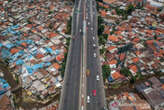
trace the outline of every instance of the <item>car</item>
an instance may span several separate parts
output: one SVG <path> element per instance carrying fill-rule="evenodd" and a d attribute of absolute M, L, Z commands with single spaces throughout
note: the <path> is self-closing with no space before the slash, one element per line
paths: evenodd
<path fill-rule="evenodd" d="M 90 96 L 87 96 L 87 103 L 90 103 Z"/>
<path fill-rule="evenodd" d="M 82 32 L 81 28 L 80 31 L 81 32 Z"/>
<path fill-rule="evenodd" d="M 99 75 L 96 76 L 97 81 L 100 80 Z"/>
<path fill-rule="evenodd" d="M 91 29 L 93 32 L 93 27 Z"/>
<path fill-rule="evenodd" d="M 96 57 L 96 53 L 95 52 L 93 56 Z"/>
<path fill-rule="evenodd" d="M 90 22 L 88 22 L 88 25 L 90 25 Z"/>
<path fill-rule="evenodd" d="M 93 96 L 96 96 L 96 90 L 95 89 L 93 90 L 92 91 Z"/>
<path fill-rule="evenodd" d="M 96 47 L 96 44 L 93 44 L 93 47 Z"/>
<path fill-rule="evenodd" d="M 93 37 L 93 40 L 95 40 L 95 37 Z"/>

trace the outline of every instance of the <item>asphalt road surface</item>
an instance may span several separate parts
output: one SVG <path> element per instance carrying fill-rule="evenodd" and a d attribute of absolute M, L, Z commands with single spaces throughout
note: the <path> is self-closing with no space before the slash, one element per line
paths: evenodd
<path fill-rule="evenodd" d="M 99 55 L 98 45 L 97 30 L 97 15 L 96 4 L 95 0 L 87 0 L 86 7 L 86 12 L 87 30 L 87 69 L 91 70 L 90 71 L 90 76 L 87 77 L 87 96 L 90 96 L 90 103 L 87 103 L 87 110 L 101 110 L 103 109 L 105 105 L 104 106 L 105 100 L 104 102 L 105 96 L 103 84 L 103 79 L 101 75 L 101 69 Z M 93 96 L 92 90 L 96 90 L 96 96 Z M 97 80 L 96 78 L 97 74 L 99 76 L 100 80 Z M 96 55 L 96 57 L 94 57 L 94 52 Z"/>
<path fill-rule="evenodd" d="M 65 69 L 64 85 L 62 91 L 59 108 L 59 110 L 77 110 L 80 108 L 79 101 L 81 96 L 80 91 L 80 79 L 82 68 L 82 55 L 83 47 L 85 47 L 86 46 L 82 46 L 83 41 L 83 37 L 86 37 L 87 41 L 87 62 L 86 66 L 90 71 L 90 76 L 87 77 L 86 82 L 87 82 L 86 87 L 86 97 L 90 95 L 90 103 L 86 103 L 88 104 L 86 106 L 87 110 L 101 110 L 104 108 L 105 104 L 105 95 L 103 81 L 101 74 L 101 67 L 100 63 L 98 46 L 97 29 L 97 15 L 96 4 L 95 0 L 87 0 L 84 2 L 85 0 L 76 0 L 74 8 L 72 26 L 72 37 L 73 39 L 70 48 L 69 52 L 70 52 L 67 62 L 66 71 Z M 83 36 L 83 31 L 82 33 L 84 20 L 84 15 L 85 15 L 86 23 L 87 24 L 86 29 L 86 35 Z M 92 91 L 96 89 L 96 96 L 93 96 Z M 96 79 L 96 76 L 99 76 L 99 80 Z M 96 54 L 96 57 L 94 57 L 94 54 Z M 84 13 L 85 10 L 85 14 Z"/>
<path fill-rule="evenodd" d="M 82 32 L 79 31 L 83 29 L 83 4 L 82 0 L 76 0 L 74 8 L 73 16 L 72 23 L 73 21 L 72 32 L 72 36 L 73 38 L 71 46 L 69 51 L 71 51 L 68 62 L 67 68 L 65 73 L 64 84 L 60 101 L 60 105 L 59 109 L 62 110 L 78 110 L 79 104 L 79 90 L 80 80 L 81 64 L 82 46 L 82 36 L 83 36 Z"/>

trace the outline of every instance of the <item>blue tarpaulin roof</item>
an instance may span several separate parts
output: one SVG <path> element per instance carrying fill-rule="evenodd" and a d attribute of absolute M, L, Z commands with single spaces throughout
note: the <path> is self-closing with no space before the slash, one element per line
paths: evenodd
<path fill-rule="evenodd" d="M 32 44 L 33 42 L 33 40 L 19 40 L 21 41 L 17 41 L 15 42 L 19 45 L 25 42 L 28 44 Z"/>
<path fill-rule="evenodd" d="M 4 90 L 0 90 L 0 95 L 4 94 L 6 91 Z"/>
<path fill-rule="evenodd" d="M 0 42 L 0 47 L 2 47 L 3 46 Z"/>
<path fill-rule="evenodd" d="M 6 36 L 8 32 L 6 31 L 5 31 L 1 33 L 3 35 L 1 36 Z"/>
<path fill-rule="evenodd" d="M 35 72 L 37 69 L 43 68 L 44 63 L 39 63 L 41 64 L 36 64 L 33 66 L 32 67 L 32 68 Z"/>
<path fill-rule="evenodd" d="M 33 51 L 32 54 L 33 55 L 35 56 L 38 52 L 37 53 L 37 49 Z"/>
<path fill-rule="evenodd" d="M 15 25 L 14 25 L 9 28 L 15 29 L 19 28 L 19 24 Z"/>
<path fill-rule="evenodd" d="M 11 26 L 1 33 L 4 37 L 5 36 L 9 33 L 20 36 L 21 33 L 22 32 L 13 30 L 19 28 L 19 25 L 14 25 L 12 26 Z"/>
<path fill-rule="evenodd" d="M 0 95 L 4 93 L 6 92 L 4 91 L 7 91 L 10 86 L 8 86 L 10 85 L 6 82 L 7 81 L 2 78 L 0 78 L 0 86 L 1 90 L 0 91 Z"/>
<path fill-rule="evenodd" d="M 10 51 L 6 49 L 2 49 L 1 52 L 2 59 L 3 58 L 9 58 L 10 56 Z"/>
<path fill-rule="evenodd" d="M 12 59 L 15 59 L 20 56 L 24 54 L 24 51 L 22 50 L 18 52 L 12 56 Z"/>
<path fill-rule="evenodd" d="M 56 55 L 60 54 L 60 50 L 57 50 L 56 48 L 55 53 Z"/>
<path fill-rule="evenodd" d="M 52 64 L 49 62 L 47 62 L 43 65 L 46 66 L 50 66 Z"/>
<path fill-rule="evenodd" d="M 16 65 L 20 65 L 24 64 L 24 61 L 20 59 L 16 61 Z"/>
<path fill-rule="evenodd" d="M 24 41 L 28 44 L 32 44 L 33 42 L 33 40 L 26 40 Z"/>
<path fill-rule="evenodd" d="M 33 74 L 33 71 L 31 67 L 30 66 L 26 66 L 26 68 L 28 72 L 30 75 Z"/>
<path fill-rule="evenodd" d="M 13 45 L 15 44 L 10 43 L 8 44 L 6 44 L 5 47 L 7 47 L 9 49 L 15 46 Z"/>
<path fill-rule="evenodd" d="M 110 82 L 114 81 L 112 77 L 110 75 L 108 78 L 109 83 Z"/>
<path fill-rule="evenodd" d="M 34 56 L 30 55 L 27 57 L 28 59 L 29 60 Z"/>
<path fill-rule="evenodd" d="M 47 47 L 45 49 L 47 53 L 49 53 L 53 54 L 53 50 L 51 48 Z"/>
<path fill-rule="evenodd" d="M 12 30 L 8 31 L 12 34 L 16 34 L 17 32 Z"/>

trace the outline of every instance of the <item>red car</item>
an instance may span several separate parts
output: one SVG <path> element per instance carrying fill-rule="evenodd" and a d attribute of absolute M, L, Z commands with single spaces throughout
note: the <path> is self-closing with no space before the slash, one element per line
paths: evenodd
<path fill-rule="evenodd" d="M 95 89 L 93 90 L 92 91 L 93 96 L 96 96 L 96 90 Z"/>

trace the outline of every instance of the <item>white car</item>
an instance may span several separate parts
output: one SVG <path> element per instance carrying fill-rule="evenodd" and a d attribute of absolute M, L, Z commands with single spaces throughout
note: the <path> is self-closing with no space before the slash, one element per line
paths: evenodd
<path fill-rule="evenodd" d="M 94 57 L 96 57 L 96 53 L 94 53 Z"/>
<path fill-rule="evenodd" d="M 88 22 L 88 25 L 90 25 L 90 22 Z"/>
<path fill-rule="evenodd" d="M 91 29 L 93 32 L 93 27 Z"/>
<path fill-rule="evenodd" d="M 95 37 L 93 37 L 93 40 L 95 40 Z"/>
<path fill-rule="evenodd" d="M 81 28 L 80 31 L 81 32 L 82 32 Z"/>
<path fill-rule="evenodd" d="M 99 75 L 96 76 L 97 81 L 100 80 Z"/>
<path fill-rule="evenodd" d="M 93 47 L 96 47 L 96 44 L 93 44 Z"/>
<path fill-rule="evenodd" d="M 87 103 L 90 103 L 90 96 L 87 96 Z"/>

